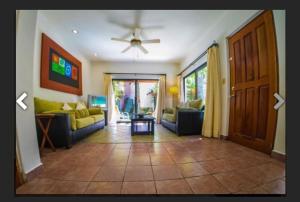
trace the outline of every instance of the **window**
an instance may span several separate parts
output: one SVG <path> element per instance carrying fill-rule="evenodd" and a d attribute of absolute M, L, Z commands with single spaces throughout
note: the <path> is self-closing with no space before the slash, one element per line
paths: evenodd
<path fill-rule="evenodd" d="M 201 100 L 205 101 L 206 90 L 207 80 L 207 63 L 205 63 L 185 77 L 184 78 L 184 95 L 185 101 L 189 101 L 197 99 L 203 99 Z"/>
<path fill-rule="evenodd" d="M 185 101 L 188 101 L 196 99 L 196 84 L 195 77 L 196 79 L 196 74 L 194 71 L 193 73 L 186 77 L 185 77 L 184 81 L 185 89 Z"/>

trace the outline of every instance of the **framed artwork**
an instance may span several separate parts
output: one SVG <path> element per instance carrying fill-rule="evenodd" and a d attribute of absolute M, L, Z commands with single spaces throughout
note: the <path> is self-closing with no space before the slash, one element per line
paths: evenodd
<path fill-rule="evenodd" d="M 82 95 L 82 71 L 81 62 L 74 57 L 46 35 L 46 34 L 42 33 L 42 40 L 41 61 L 40 84 L 41 87 L 45 88 L 59 91 L 78 95 Z"/>

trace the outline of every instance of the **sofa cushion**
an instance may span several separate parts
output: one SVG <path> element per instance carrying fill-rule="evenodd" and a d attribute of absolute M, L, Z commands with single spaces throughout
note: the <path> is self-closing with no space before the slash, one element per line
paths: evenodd
<path fill-rule="evenodd" d="M 183 102 L 179 103 L 176 107 L 176 108 L 189 107 L 189 103 L 187 102 Z"/>
<path fill-rule="evenodd" d="M 176 122 L 176 115 L 174 114 L 164 113 L 162 117 L 162 119 L 170 122 Z"/>
<path fill-rule="evenodd" d="M 173 114 L 175 113 L 175 109 L 173 108 L 166 108 L 164 111 L 164 113 Z"/>
<path fill-rule="evenodd" d="M 84 118 L 89 116 L 90 115 L 88 109 L 82 109 L 80 110 L 73 110 L 75 113 L 76 119 L 80 118 Z"/>
<path fill-rule="evenodd" d="M 68 104 L 72 109 L 76 109 L 77 103 L 72 102 L 68 102 Z"/>
<path fill-rule="evenodd" d="M 202 100 L 200 99 L 196 100 L 193 100 L 189 102 L 189 107 L 199 109 L 202 107 Z"/>
<path fill-rule="evenodd" d="M 50 114 L 53 113 L 51 114 L 55 113 L 53 114 L 58 113 L 68 113 L 70 117 L 70 120 L 71 128 L 73 131 L 77 129 L 76 126 L 76 121 L 75 112 L 72 110 L 53 110 L 49 111 L 46 111 L 42 113 L 47 113 L 45 114 L 50 113 Z"/>
<path fill-rule="evenodd" d="M 76 119 L 76 125 L 77 129 L 83 128 L 95 123 L 95 122 L 94 118 L 90 117 L 86 117 L 82 118 Z"/>
<path fill-rule="evenodd" d="M 89 108 L 88 110 L 90 115 L 92 115 L 103 114 L 103 110 L 100 108 Z"/>
<path fill-rule="evenodd" d="M 98 121 L 104 120 L 104 115 L 102 114 L 99 114 L 95 115 L 90 115 L 89 117 L 95 118 L 94 119 L 95 122 L 100 122 Z"/>
<path fill-rule="evenodd" d="M 61 110 L 64 103 L 63 102 L 59 102 L 51 101 L 46 100 L 35 97 L 34 98 L 34 103 L 35 109 L 35 113 L 41 113 L 46 111 L 57 110 Z"/>

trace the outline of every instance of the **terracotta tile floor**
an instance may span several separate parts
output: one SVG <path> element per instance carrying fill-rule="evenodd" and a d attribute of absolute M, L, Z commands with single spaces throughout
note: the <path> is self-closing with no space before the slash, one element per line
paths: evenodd
<path fill-rule="evenodd" d="M 43 168 L 35 178 L 15 190 L 17 194 L 285 194 L 285 164 L 269 157 L 269 156 L 234 143 L 227 141 L 215 139 L 200 138 L 200 136 L 170 137 L 166 135 L 163 142 L 148 142 L 130 141 L 116 144 L 95 142 L 84 140 L 76 144 L 70 149 L 59 148 L 56 152 L 46 149 L 42 157 Z M 157 125 L 156 131 L 168 133 L 170 132 Z M 121 131 L 129 133 L 124 126 L 119 129 L 105 129 Z M 134 136 L 137 141 L 139 136 Z"/>

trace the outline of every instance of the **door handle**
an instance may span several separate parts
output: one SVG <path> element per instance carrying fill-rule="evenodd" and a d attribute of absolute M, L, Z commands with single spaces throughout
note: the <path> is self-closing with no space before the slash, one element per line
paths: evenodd
<path fill-rule="evenodd" d="M 234 92 L 235 88 L 233 85 L 231 88 L 232 93 L 231 91 L 232 95 L 231 93 L 230 97 L 235 97 L 235 96 Z"/>

